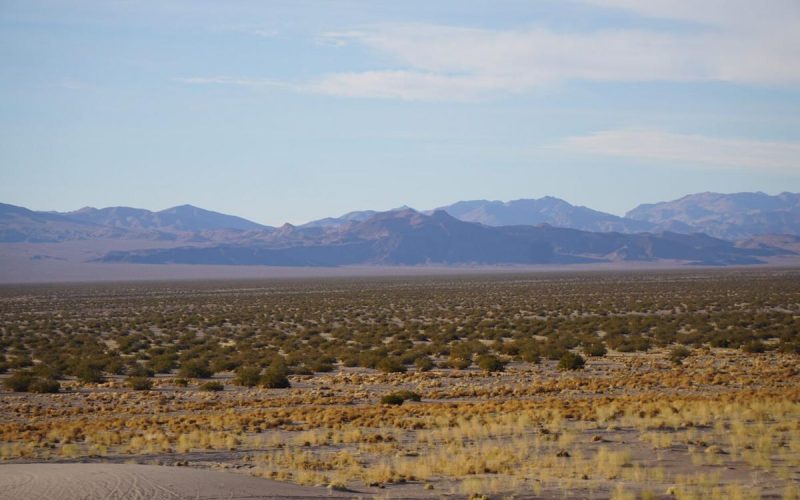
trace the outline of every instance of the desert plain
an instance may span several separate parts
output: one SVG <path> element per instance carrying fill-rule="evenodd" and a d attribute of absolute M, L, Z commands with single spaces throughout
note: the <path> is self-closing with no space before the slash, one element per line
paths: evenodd
<path fill-rule="evenodd" d="M 668 498 L 691 499 L 800 498 L 800 271 L 796 269 L 693 269 L 641 272 L 574 272 L 392 277 L 35 285 L 0 286 L 0 379 L 0 498 L 315 498 Z"/>

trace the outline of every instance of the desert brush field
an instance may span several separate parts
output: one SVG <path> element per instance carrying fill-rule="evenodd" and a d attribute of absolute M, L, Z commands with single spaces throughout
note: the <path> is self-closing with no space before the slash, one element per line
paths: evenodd
<path fill-rule="evenodd" d="M 667 498 L 690 499 L 800 498 L 800 271 L 780 269 L 688 270 L 680 271 L 547 273 L 460 276 L 3 286 L 0 290 L 0 399 L 0 477 L 12 467 L 36 464 L 82 464 L 86 467 L 132 464 L 218 471 L 318 488 L 303 490 L 303 495 L 394 498 Z"/>

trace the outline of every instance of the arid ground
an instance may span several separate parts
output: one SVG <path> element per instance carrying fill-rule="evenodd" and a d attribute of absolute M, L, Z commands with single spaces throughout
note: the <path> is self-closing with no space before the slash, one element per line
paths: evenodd
<path fill-rule="evenodd" d="M 800 271 L 783 269 L 552 273 L 388 278 L 10 286 L 0 287 L 1 397 L 0 419 L 0 498 L 76 498 L 82 496 L 142 498 L 228 498 L 329 496 L 399 498 L 800 498 Z"/>

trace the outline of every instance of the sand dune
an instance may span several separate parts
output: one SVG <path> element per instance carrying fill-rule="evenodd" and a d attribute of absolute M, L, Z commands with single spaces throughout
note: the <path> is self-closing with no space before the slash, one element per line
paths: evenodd
<path fill-rule="evenodd" d="M 187 468 L 128 464 L 99 464 L 95 463 L 63 464 L 37 464 L 0 465 L 0 499 L 7 500 L 37 499 L 58 500 L 87 499 L 231 499 L 352 497 L 352 494 L 333 491 L 323 488 L 299 486 L 235 473 Z"/>

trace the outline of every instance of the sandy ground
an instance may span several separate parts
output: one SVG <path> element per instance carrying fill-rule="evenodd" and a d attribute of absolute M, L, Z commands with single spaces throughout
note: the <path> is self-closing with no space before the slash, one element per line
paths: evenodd
<path fill-rule="evenodd" d="M 0 500 L 40 499 L 44 500 L 99 499 L 225 499 L 353 497 L 353 493 L 333 491 L 323 488 L 301 486 L 234 473 L 177 467 L 129 464 L 105 464 L 89 463 L 47 464 L 37 463 L 0 465 Z"/>

